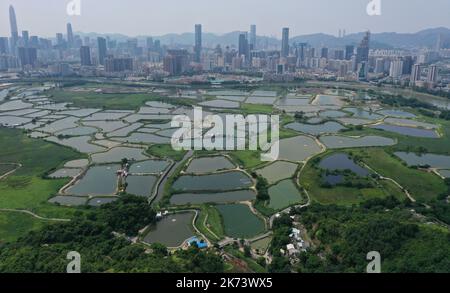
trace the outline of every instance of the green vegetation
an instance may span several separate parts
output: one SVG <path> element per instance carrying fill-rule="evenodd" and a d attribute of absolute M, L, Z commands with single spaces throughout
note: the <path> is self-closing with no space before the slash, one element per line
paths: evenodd
<path fill-rule="evenodd" d="M 267 273 L 267 272 L 266 268 L 262 266 L 250 257 L 246 255 L 245 254 L 245 253 L 235 247 L 230 246 L 225 248 L 226 252 L 239 259 L 245 261 L 246 264 L 251 272 L 258 273 Z"/>
<path fill-rule="evenodd" d="M 68 102 L 73 103 L 73 106 L 85 108 L 97 108 L 113 110 L 135 110 L 144 105 L 146 101 L 156 100 L 160 97 L 153 94 L 135 93 L 116 93 L 112 94 L 108 93 L 83 92 L 81 93 L 64 89 L 56 89 L 47 93 L 57 102 Z"/>
<path fill-rule="evenodd" d="M 247 150 L 243 151 L 238 151 L 230 152 L 229 154 L 231 158 L 237 162 L 246 169 L 253 168 L 261 164 L 262 164 L 261 157 L 261 153 L 258 151 L 252 151 Z"/>
<path fill-rule="evenodd" d="M 0 176 L 1 176 L 15 169 L 16 169 L 17 166 L 12 164 L 0 164 Z"/>
<path fill-rule="evenodd" d="M 212 241 L 217 241 L 222 239 L 225 237 L 223 224 L 221 216 L 218 210 L 212 205 L 205 205 L 207 204 L 201 206 L 201 211 L 196 223 L 197 228 Z"/>
<path fill-rule="evenodd" d="M 450 236 L 448 231 L 443 231 L 419 224 L 414 218 L 407 208 L 402 206 L 394 197 L 381 200 L 372 200 L 359 207 L 343 207 L 314 205 L 299 213 L 300 220 L 305 226 L 316 245 L 314 249 L 300 255 L 300 263 L 292 269 L 301 272 L 364 272 L 367 265 L 366 254 L 370 251 L 379 251 L 382 257 L 382 272 L 447 272 L 450 264 L 450 247 L 448 243 Z M 320 253 L 325 258 L 318 258 Z"/>
<path fill-rule="evenodd" d="M 167 144 L 163 145 L 154 145 L 150 147 L 147 151 L 148 154 L 155 157 L 163 159 L 171 159 L 175 161 L 180 161 L 183 159 L 187 152 L 185 151 L 177 151 L 173 149 L 171 145 L 165 145 Z"/>
<path fill-rule="evenodd" d="M 69 180 L 65 179 L 52 180 L 44 179 L 45 175 L 63 164 L 63 162 L 83 157 L 69 148 L 67 148 L 41 140 L 31 139 L 18 130 L 10 129 L 0 128 L 0 162 L 13 162 L 22 164 L 23 166 L 6 178 L 0 181 L 0 208 L 9 209 L 18 209 L 31 211 L 43 217 L 60 218 L 71 218 L 77 210 L 73 208 L 61 207 L 46 202 Z M 31 224 L 30 221 L 39 221 L 31 217 L 27 220 L 23 217 L 17 221 L 13 221 L 13 216 L 8 216 L 3 218 L 4 225 L 9 225 L 8 231 L 15 231 L 9 236 L 5 229 L 1 239 L 10 239 L 21 235 L 27 231 L 27 227 L 38 227 L 38 223 Z"/>
<path fill-rule="evenodd" d="M 426 201 L 437 198 L 440 195 L 447 192 L 447 188 L 444 181 L 436 175 L 422 171 L 407 167 L 396 157 L 387 153 L 382 149 L 371 148 L 373 149 L 358 150 L 352 151 L 355 154 L 365 163 L 383 176 L 391 178 L 395 180 L 412 194 L 415 199 L 422 201 Z"/>
<path fill-rule="evenodd" d="M 50 222 L 34 218 L 30 215 L 22 213 L 16 212 L 0 212 L 0 243 L 5 242 L 9 242 L 16 241 L 20 237 L 27 234 L 29 231 L 33 231 L 41 229 L 45 224 Z"/>
<path fill-rule="evenodd" d="M 271 105 L 251 104 L 242 104 L 240 111 L 244 114 L 270 114 L 273 112 L 273 108 Z"/>
<path fill-rule="evenodd" d="M 98 211 L 98 219 L 103 222 L 104 222 L 115 231 L 130 236 L 136 236 L 140 230 L 147 225 L 156 224 L 156 214 L 148 203 L 145 198 L 129 195 L 124 195 L 118 200 L 112 203 L 106 204 L 100 207 Z"/>
<path fill-rule="evenodd" d="M 351 205 L 360 203 L 372 198 L 383 198 L 392 195 L 400 199 L 404 199 L 406 198 L 402 190 L 394 185 L 390 182 L 371 177 L 363 178 L 358 178 L 354 176 L 349 177 L 351 181 L 347 184 L 343 185 L 330 186 L 323 183 L 322 175 L 325 171 L 318 166 L 320 159 L 330 153 L 327 153 L 316 158 L 310 161 L 304 169 L 300 178 L 300 185 L 304 187 L 309 193 L 313 201 L 322 204 L 328 204 Z M 373 158 L 378 161 L 378 156 Z"/>
<path fill-rule="evenodd" d="M 146 249 L 140 244 L 132 244 L 124 238 L 114 236 L 112 232 L 117 231 L 115 228 L 134 234 L 134 227 L 142 227 L 147 220 L 152 221 L 151 216 L 145 219 L 141 216 L 146 210 L 141 210 L 146 199 L 133 197 L 125 197 L 108 206 L 108 212 L 103 209 L 98 209 L 88 217 L 78 217 L 69 223 L 47 225 L 42 230 L 31 232 L 14 243 L 0 245 L 0 272 L 64 273 L 66 269 L 67 263 L 66 256 L 69 251 L 76 251 L 80 253 L 83 259 L 82 266 L 82 272 L 190 272 L 198 273 L 203 272 L 216 273 L 224 271 L 224 265 L 222 259 L 211 251 L 203 251 L 193 248 L 183 251 L 177 251 L 167 257 L 167 250 L 160 246 L 151 253 L 146 253 Z M 129 218 L 132 213 L 140 210 L 139 214 L 134 217 Z M 110 217 L 117 217 L 117 222 Z M 126 224 L 118 223 L 125 220 Z"/>

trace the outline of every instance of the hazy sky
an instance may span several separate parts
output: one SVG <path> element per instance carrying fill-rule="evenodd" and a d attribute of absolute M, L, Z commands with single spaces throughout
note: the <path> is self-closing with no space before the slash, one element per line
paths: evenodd
<path fill-rule="evenodd" d="M 10 36 L 8 7 L 11 3 L 15 6 L 19 30 L 29 30 L 31 35 L 54 36 L 56 32 L 65 32 L 66 23 L 71 22 L 75 31 L 106 33 L 122 33 L 130 36 L 143 35 L 160 35 L 168 33 L 179 33 L 193 31 L 195 22 L 203 24 L 203 31 L 221 34 L 232 31 L 249 29 L 249 25 L 253 23 L 257 25 L 258 35 L 267 35 L 280 37 L 282 27 L 287 26 L 291 28 L 291 36 L 321 32 L 336 35 L 339 28 L 346 29 L 347 33 L 357 32 L 369 29 L 374 32 L 414 32 L 427 28 L 442 26 L 450 27 L 450 0 L 382 0 L 382 16 L 367 16 L 366 7 L 370 0 L 81 0 L 81 16 L 67 16 L 66 5 L 71 0 L 0 0 L 0 36 Z"/>

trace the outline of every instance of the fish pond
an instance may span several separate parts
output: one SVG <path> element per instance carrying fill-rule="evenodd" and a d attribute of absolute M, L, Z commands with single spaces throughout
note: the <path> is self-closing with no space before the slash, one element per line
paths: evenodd
<path fill-rule="evenodd" d="M 220 205 L 216 206 L 222 216 L 225 233 L 229 236 L 235 238 L 251 238 L 259 235 L 264 232 L 265 228 L 264 221 L 254 214 L 253 214 L 248 206 L 241 204 L 233 204 L 229 205 Z"/>
<path fill-rule="evenodd" d="M 232 203 L 246 201 L 253 201 L 256 197 L 256 192 L 249 190 L 242 190 L 238 191 L 223 192 L 211 193 L 188 193 L 176 194 L 172 196 L 170 202 L 175 205 L 199 204 L 208 203 Z"/>
<path fill-rule="evenodd" d="M 116 171 L 120 169 L 120 165 L 106 165 L 102 166 L 94 166 L 89 169 L 83 178 L 78 181 L 71 187 L 64 192 L 67 194 L 82 196 L 96 196 L 111 195 L 115 194 L 117 186 L 117 180 Z"/>
<path fill-rule="evenodd" d="M 163 219 L 156 223 L 155 227 L 152 227 L 149 233 L 144 237 L 144 242 L 149 244 L 158 243 L 165 245 L 168 247 L 177 247 L 183 244 L 184 241 L 195 235 L 192 226 L 192 222 L 194 217 L 194 213 L 182 213 L 170 215 L 163 218 Z"/>
<path fill-rule="evenodd" d="M 213 157 L 208 157 L 196 158 L 191 161 L 186 171 L 188 173 L 211 173 L 217 171 L 231 169 L 236 168 L 226 157 L 220 156 L 215 156 Z"/>
<path fill-rule="evenodd" d="M 181 191 L 220 191 L 241 189 L 250 188 L 253 184 L 252 180 L 245 174 L 241 172 L 235 171 L 236 172 L 231 172 L 216 174 L 198 176 L 190 175 L 185 175 L 178 178 L 173 185 L 173 189 Z"/>
<path fill-rule="evenodd" d="M 270 203 L 269 203 L 268 207 L 273 209 L 278 210 L 289 207 L 289 206 L 300 203 L 304 199 L 295 184 L 292 179 L 288 179 L 284 180 L 269 188 Z"/>

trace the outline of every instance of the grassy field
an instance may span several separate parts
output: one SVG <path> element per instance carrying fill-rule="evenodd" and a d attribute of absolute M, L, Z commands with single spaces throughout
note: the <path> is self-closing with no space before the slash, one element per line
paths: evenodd
<path fill-rule="evenodd" d="M 370 179 L 361 179 L 361 182 L 371 182 L 376 185 L 371 188 L 361 188 L 341 186 L 335 186 L 331 188 L 323 188 L 321 185 L 321 171 L 314 167 L 312 161 L 310 161 L 303 171 L 303 172 L 300 178 L 300 183 L 309 193 L 312 200 L 321 204 L 330 204 L 347 205 L 347 206 L 360 203 L 373 198 L 383 198 L 392 195 L 403 201 L 406 197 L 403 192 L 396 186 L 390 182 L 381 180 L 377 181 Z"/>
<path fill-rule="evenodd" d="M 146 101 L 156 100 L 160 98 L 158 95 L 141 93 L 123 93 L 109 94 L 86 92 L 76 92 L 65 89 L 56 89 L 48 92 L 54 100 L 58 102 L 71 102 L 75 107 L 90 108 L 98 108 L 118 110 L 135 110 L 144 105 Z"/>
<path fill-rule="evenodd" d="M 382 149 L 375 148 L 351 151 L 361 157 L 364 162 L 383 176 L 391 178 L 395 180 L 410 192 L 415 199 L 425 201 L 436 198 L 439 195 L 447 191 L 447 188 L 443 180 L 436 175 L 422 171 L 413 169 L 406 166 L 398 159 L 392 156 Z"/>
<path fill-rule="evenodd" d="M 441 154 L 446 154 L 450 155 L 450 121 L 446 121 L 438 119 L 431 119 L 427 118 L 429 119 L 424 119 L 428 122 L 442 125 L 439 130 L 443 136 L 437 139 L 435 138 L 426 138 L 414 137 L 406 136 L 386 131 L 379 130 L 368 128 L 363 129 L 365 130 L 357 131 L 345 132 L 345 135 L 378 135 L 391 138 L 398 140 L 398 144 L 389 148 L 393 150 L 404 151 L 415 151 L 420 149 L 418 148 L 424 148 L 427 152 Z"/>
<path fill-rule="evenodd" d="M 1 176 L 15 169 L 16 167 L 16 165 L 6 164 L 0 164 L 0 176 Z"/>
<path fill-rule="evenodd" d="M 69 218 L 78 210 L 73 208 L 61 207 L 51 204 L 47 202 L 50 197 L 57 193 L 60 188 L 67 182 L 67 179 L 57 180 L 51 180 L 43 179 L 43 176 L 49 171 L 63 165 L 64 162 L 83 157 L 70 149 L 40 140 L 31 139 L 18 130 L 0 128 L 0 162 L 9 162 L 20 163 L 24 166 L 6 178 L 0 181 L 0 208 L 13 209 L 25 209 L 44 217 Z M 28 222 L 35 220 L 31 219 L 18 221 L 14 221 L 14 217 L 21 217 L 19 216 L 3 216 L 2 221 L 2 225 L 10 225 L 9 231 L 17 231 L 14 235 L 8 236 L 8 232 L 3 232 L 2 236 L 5 239 L 18 236 L 23 231 L 28 231 L 27 227 L 33 226 Z"/>
<path fill-rule="evenodd" d="M 242 104 L 241 108 L 240 109 L 242 113 L 247 114 L 271 114 L 273 111 L 273 107 L 270 105 L 250 104 Z"/>
<path fill-rule="evenodd" d="M 180 161 L 183 159 L 187 152 L 185 151 L 176 151 L 173 149 L 171 145 L 152 145 L 147 151 L 147 153 L 153 156 L 160 158 L 166 158 L 171 159 L 175 161 Z"/>
<path fill-rule="evenodd" d="M 198 229 L 212 241 L 218 241 L 224 238 L 224 230 L 221 217 L 219 211 L 213 206 L 205 204 L 201 206 L 201 211 L 197 220 L 196 225 Z M 214 235 L 210 232 L 211 230 L 214 234 Z M 206 218 L 206 223 L 205 221 Z"/>
<path fill-rule="evenodd" d="M 261 160 L 261 153 L 258 151 L 253 151 L 246 150 L 242 151 L 234 151 L 229 153 L 233 160 L 235 160 L 238 164 L 242 166 L 246 169 L 253 168 L 263 163 Z"/>
<path fill-rule="evenodd" d="M 37 230 L 50 222 L 41 220 L 34 218 L 30 215 L 14 212 L 0 212 L 0 243 L 5 242 L 11 242 L 16 240 L 28 232 L 33 230 Z"/>

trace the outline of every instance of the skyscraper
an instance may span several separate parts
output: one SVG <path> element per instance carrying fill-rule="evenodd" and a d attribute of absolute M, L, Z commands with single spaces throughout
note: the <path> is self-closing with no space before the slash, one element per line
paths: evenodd
<path fill-rule="evenodd" d="M 356 62 L 359 63 L 364 62 L 368 62 L 369 60 L 369 56 L 370 36 L 370 32 L 368 31 L 359 45 L 357 49 Z"/>
<path fill-rule="evenodd" d="M 25 30 L 23 31 L 22 32 L 22 37 L 23 45 L 26 47 L 30 46 L 29 45 L 29 32 Z"/>
<path fill-rule="evenodd" d="M 200 63 L 201 61 L 202 43 L 202 25 L 200 24 L 196 24 L 195 27 L 195 45 L 194 49 L 195 55 L 195 62 Z"/>
<path fill-rule="evenodd" d="M 18 40 L 19 39 L 18 30 L 17 24 L 15 11 L 13 6 L 11 5 L 9 8 L 10 25 L 11 31 L 11 51 L 14 55 L 16 53 L 16 49 Z"/>
<path fill-rule="evenodd" d="M 240 50 L 238 51 L 239 57 L 244 56 L 245 56 L 246 61 L 248 59 L 249 51 L 249 46 L 248 42 L 247 35 L 246 33 L 241 33 L 239 36 L 238 48 Z"/>
<path fill-rule="evenodd" d="M 416 81 L 420 80 L 421 72 L 421 68 L 420 64 L 414 64 L 412 71 L 410 81 L 410 85 L 415 87 Z"/>
<path fill-rule="evenodd" d="M 321 49 L 321 58 L 327 58 L 328 60 L 328 48 L 324 47 Z"/>
<path fill-rule="evenodd" d="M 107 44 L 106 39 L 102 37 L 98 37 L 98 52 L 99 64 L 104 65 L 105 65 L 105 59 L 107 55 Z"/>
<path fill-rule="evenodd" d="M 154 46 L 154 42 L 152 37 L 147 37 L 146 42 L 146 46 L 148 50 L 153 50 Z"/>
<path fill-rule="evenodd" d="M 251 25 L 250 28 L 250 41 L 249 39 L 250 50 L 255 50 L 256 48 L 256 25 Z"/>
<path fill-rule="evenodd" d="M 352 45 L 347 45 L 345 48 L 345 59 L 347 60 L 351 60 L 352 57 L 354 52 L 354 46 Z"/>
<path fill-rule="evenodd" d="M 393 78 L 394 79 L 396 79 L 400 78 L 403 72 L 403 61 L 401 60 L 392 60 L 390 64 L 390 72 L 389 76 Z"/>
<path fill-rule="evenodd" d="M 60 48 L 64 46 L 64 38 L 62 33 L 57 33 L 56 36 L 56 40 L 57 46 L 61 47 Z"/>
<path fill-rule="evenodd" d="M 9 47 L 8 49 L 9 44 L 8 39 L 7 37 L 0 37 L 0 55 L 3 54 L 7 54 L 9 51 Z"/>
<path fill-rule="evenodd" d="M 429 67 L 427 79 L 428 82 L 433 84 L 437 82 L 438 74 L 438 69 L 436 65 L 432 65 Z"/>
<path fill-rule="evenodd" d="M 67 37 L 68 47 L 71 48 L 74 46 L 74 39 L 72 27 L 71 23 L 67 23 Z"/>
<path fill-rule="evenodd" d="M 285 57 L 289 56 L 289 28 L 283 28 L 282 31 L 282 44 L 281 53 L 281 57 Z"/>
<path fill-rule="evenodd" d="M 80 49 L 80 53 L 81 65 L 84 66 L 90 66 L 92 65 L 91 60 L 90 47 L 88 46 L 81 46 Z"/>
<path fill-rule="evenodd" d="M 32 66 L 33 68 L 36 64 L 37 58 L 37 49 L 35 48 L 18 47 L 18 56 L 22 67 L 28 66 Z"/>

